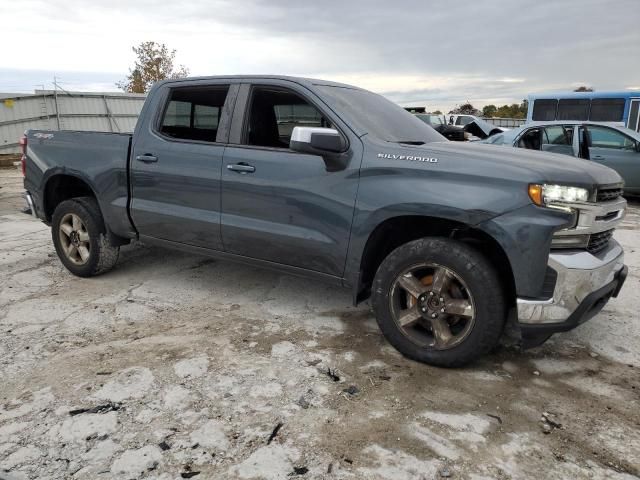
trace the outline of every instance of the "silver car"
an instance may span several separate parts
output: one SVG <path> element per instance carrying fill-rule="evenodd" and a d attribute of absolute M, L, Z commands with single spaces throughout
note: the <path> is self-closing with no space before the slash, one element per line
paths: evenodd
<path fill-rule="evenodd" d="M 616 170 L 625 180 L 625 194 L 640 195 L 640 133 L 615 125 L 591 122 L 569 121 L 554 121 L 552 122 L 533 122 L 512 130 L 492 136 L 478 143 L 483 143 L 508 146 L 549 152 L 574 156 L 597 162 Z"/>

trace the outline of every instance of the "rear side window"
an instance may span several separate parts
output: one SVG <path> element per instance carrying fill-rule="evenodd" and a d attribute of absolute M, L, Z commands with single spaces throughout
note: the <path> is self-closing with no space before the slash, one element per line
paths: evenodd
<path fill-rule="evenodd" d="M 558 101 L 557 116 L 557 120 L 588 120 L 589 116 L 589 110 L 591 101 L 588 99 L 562 99 Z"/>
<path fill-rule="evenodd" d="M 611 98 L 609 99 L 593 99 L 591 102 L 591 106 L 590 121 L 603 121 L 618 122 L 623 121 L 624 110 L 625 106 L 625 98 Z"/>
<path fill-rule="evenodd" d="M 554 99 L 538 99 L 534 101 L 532 119 L 535 121 L 546 121 L 555 120 L 558 101 Z"/>
<path fill-rule="evenodd" d="M 573 127 L 555 126 L 551 126 L 544 129 L 543 143 L 553 145 L 572 145 L 573 141 Z"/>
<path fill-rule="evenodd" d="M 216 142 L 218 127 L 222 110 L 228 91 L 229 86 L 213 86 L 209 87 L 189 87 L 172 89 L 165 110 L 159 130 L 162 134 L 175 139 Z"/>

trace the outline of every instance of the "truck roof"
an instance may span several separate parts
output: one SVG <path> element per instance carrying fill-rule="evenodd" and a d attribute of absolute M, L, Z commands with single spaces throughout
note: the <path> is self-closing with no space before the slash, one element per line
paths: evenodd
<path fill-rule="evenodd" d="M 177 79 L 169 79 L 163 80 L 157 83 L 159 85 L 167 83 L 173 83 L 187 81 L 227 80 L 248 80 L 252 81 L 259 80 L 286 80 L 307 86 L 317 86 L 321 85 L 326 86 L 333 86 L 353 89 L 362 90 L 361 88 L 352 85 L 320 79 L 319 79 L 281 75 L 223 75 L 219 76 L 208 76 L 188 77 Z"/>

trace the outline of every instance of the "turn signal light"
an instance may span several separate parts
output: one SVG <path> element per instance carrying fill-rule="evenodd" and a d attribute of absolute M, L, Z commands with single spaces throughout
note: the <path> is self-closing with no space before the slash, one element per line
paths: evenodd
<path fill-rule="evenodd" d="M 529 196 L 535 205 L 543 206 L 543 189 L 542 185 L 534 184 L 530 184 L 528 188 L 528 192 Z"/>

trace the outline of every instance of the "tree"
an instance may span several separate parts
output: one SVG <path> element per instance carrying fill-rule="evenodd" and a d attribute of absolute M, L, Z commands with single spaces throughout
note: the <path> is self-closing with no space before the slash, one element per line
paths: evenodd
<path fill-rule="evenodd" d="M 586 86 L 582 85 L 584 86 L 579 86 L 578 88 L 574 89 L 574 92 L 592 92 L 595 90 L 591 87 Z"/>
<path fill-rule="evenodd" d="M 435 111 L 431 113 L 438 115 L 442 115 L 442 112 L 439 110 L 435 110 Z"/>
<path fill-rule="evenodd" d="M 127 92 L 136 93 L 146 93 L 155 82 L 166 79 L 183 78 L 189 75 L 189 70 L 181 64 L 176 70 L 174 64 L 175 50 L 169 50 L 165 44 L 161 44 L 151 41 L 143 42 L 137 47 L 131 47 L 137 57 L 133 69 L 130 69 L 129 75 L 123 81 L 116 83 L 117 87 Z"/>
<path fill-rule="evenodd" d="M 505 105 L 498 107 L 491 105 L 484 107 L 483 112 L 484 117 L 510 118 L 526 118 L 528 107 L 528 102 L 525 98 L 520 104 Z"/>
<path fill-rule="evenodd" d="M 495 105 L 491 104 L 484 107 L 483 106 L 482 115 L 485 117 L 494 117 L 497 111 L 497 107 Z"/>
<path fill-rule="evenodd" d="M 473 115 L 477 116 L 481 114 L 482 113 L 473 106 L 473 105 L 468 102 L 458 106 L 449 112 L 449 114 L 460 114 Z"/>

